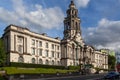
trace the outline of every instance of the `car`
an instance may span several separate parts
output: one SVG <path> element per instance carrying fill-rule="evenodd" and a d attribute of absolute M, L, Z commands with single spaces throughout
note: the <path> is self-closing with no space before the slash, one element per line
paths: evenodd
<path fill-rule="evenodd" d="M 115 79 L 119 79 L 120 74 L 119 73 L 115 71 L 110 71 L 112 72 L 108 72 L 104 77 L 104 79 L 111 79 L 111 80 Z"/>

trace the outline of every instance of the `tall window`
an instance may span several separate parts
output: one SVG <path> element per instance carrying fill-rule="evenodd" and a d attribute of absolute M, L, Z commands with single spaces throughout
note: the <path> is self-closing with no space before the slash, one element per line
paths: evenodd
<path fill-rule="evenodd" d="M 58 51 L 57 56 L 57 58 L 60 58 L 60 55 Z"/>
<path fill-rule="evenodd" d="M 39 47 L 42 47 L 42 41 L 39 41 Z"/>
<path fill-rule="evenodd" d="M 48 54 L 48 52 L 50 51 L 46 50 L 46 57 L 50 56 Z"/>
<path fill-rule="evenodd" d="M 18 59 L 18 62 L 23 63 L 24 61 L 24 59 L 21 55 Z"/>
<path fill-rule="evenodd" d="M 39 49 L 39 56 L 42 56 L 42 49 Z"/>
<path fill-rule="evenodd" d="M 48 43 L 46 43 L 46 48 L 48 48 Z"/>
<path fill-rule="evenodd" d="M 56 64 L 55 63 L 53 59 L 52 61 L 52 65 Z"/>
<path fill-rule="evenodd" d="M 54 57 L 54 51 L 52 51 L 52 57 Z"/>
<path fill-rule="evenodd" d="M 35 55 L 35 48 L 32 48 L 32 55 Z"/>
<path fill-rule="evenodd" d="M 52 49 L 54 49 L 54 44 L 52 44 Z"/>
<path fill-rule="evenodd" d="M 45 63 L 47 64 L 45 65 L 49 65 L 49 61 L 47 59 Z"/>
<path fill-rule="evenodd" d="M 22 45 L 18 45 L 18 53 L 22 54 L 23 53 L 23 49 Z"/>
<path fill-rule="evenodd" d="M 35 41 L 36 40 L 32 39 L 32 45 L 35 45 Z"/>
<path fill-rule="evenodd" d="M 39 59 L 39 64 L 43 64 L 43 63 L 42 59 Z"/>
<path fill-rule="evenodd" d="M 59 46 L 57 46 L 57 50 L 59 50 Z"/>
<path fill-rule="evenodd" d="M 35 58 L 32 58 L 32 63 L 35 64 Z"/>
<path fill-rule="evenodd" d="M 60 61 L 57 61 L 57 64 L 60 65 Z"/>

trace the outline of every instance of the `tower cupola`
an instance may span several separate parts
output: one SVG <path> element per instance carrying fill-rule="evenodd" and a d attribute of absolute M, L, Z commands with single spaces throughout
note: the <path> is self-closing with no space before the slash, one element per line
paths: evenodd
<path fill-rule="evenodd" d="M 73 0 L 72 0 L 69 6 L 69 8 L 75 8 L 75 5 Z"/>

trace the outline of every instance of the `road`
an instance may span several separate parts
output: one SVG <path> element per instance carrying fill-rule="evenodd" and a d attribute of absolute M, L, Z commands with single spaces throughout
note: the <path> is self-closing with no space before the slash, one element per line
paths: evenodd
<path fill-rule="evenodd" d="M 95 80 L 99 78 L 101 78 L 105 75 L 103 74 L 93 74 L 89 75 L 83 75 L 75 76 L 71 76 L 59 77 L 47 78 L 33 79 L 23 79 L 26 80 Z"/>

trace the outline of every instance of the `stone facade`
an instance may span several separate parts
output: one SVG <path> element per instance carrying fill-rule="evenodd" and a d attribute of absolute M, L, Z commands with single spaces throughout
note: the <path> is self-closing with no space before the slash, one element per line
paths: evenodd
<path fill-rule="evenodd" d="M 98 51 L 95 50 L 94 47 L 85 44 L 85 43 L 82 38 L 82 33 L 80 27 L 81 20 L 80 19 L 78 16 L 78 10 L 77 10 L 73 1 L 70 2 L 69 9 L 65 12 L 67 13 L 67 17 L 65 17 L 64 22 L 64 32 L 63 30 L 64 36 L 62 40 L 61 40 L 58 38 L 54 38 L 48 37 L 45 33 L 41 34 L 35 33 L 29 30 L 29 29 L 14 25 L 10 25 L 6 28 L 4 33 L 3 36 L 4 42 L 5 40 L 7 55 L 8 63 L 11 62 L 20 62 L 27 63 L 40 64 L 55 65 L 70 66 L 70 65 L 73 66 L 81 65 L 81 68 L 85 68 L 85 65 L 90 64 L 94 65 L 95 67 L 106 68 L 107 70 L 108 63 L 107 59 L 108 55 L 105 53 L 103 54 L 102 52 Z M 102 65 L 107 65 L 105 66 Z M 98 66 L 99 65 L 101 66 Z"/>
<path fill-rule="evenodd" d="M 96 67 L 102 69 L 108 69 L 108 54 L 107 54 L 104 52 L 98 51 L 93 52 L 95 53 L 95 62 L 94 67 Z"/>
<path fill-rule="evenodd" d="M 8 55 L 7 53 L 8 57 L 8 61 L 11 62 L 21 62 L 28 63 L 43 64 L 58 65 L 62 65 L 60 64 L 61 54 L 61 50 L 60 43 L 61 41 L 57 38 L 54 39 L 54 38 L 47 37 L 45 34 L 38 34 L 30 31 L 29 29 L 20 27 L 13 25 L 9 25 L 5 30 L 5 32 L 3 36 L 4 40 L 6 44 L 6 48 Z"/>

